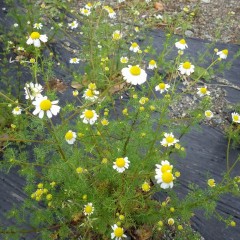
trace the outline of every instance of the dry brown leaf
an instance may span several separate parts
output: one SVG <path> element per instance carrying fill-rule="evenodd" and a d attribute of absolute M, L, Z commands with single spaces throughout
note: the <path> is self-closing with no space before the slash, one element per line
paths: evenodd
<path fill-rule="evenodd" d="M 136 230 L 135 232 L 138 238 L 138 240 L 146 240 L 150 239 L 152 235 L 152 231 L 150 227 L 144 226 L 141 228 Z"/>
<path fill-rule="evenodd" d="M 159 11 L 163 11 L 164 10 L 164 6 L 162 2 L 156 2 L 154 5 L 155 9 Z"/>
<path fill-rule="evenodd" d="M 52 78 L 54 79 L 51 79 L 48 83 L 47 87 L 51 90 L 57 91 L 61 93 L 62 93 L 67 89 L 67 85 L 62 81 L 56 78 Z"/>
<path fill-rule="evenodd" d="M 109 93 L 113 94 L 122 90 L 126 84 L 124 83 L 120 83 L 122 84 L 118 84 L 113 86 L 109 89 Z"/>
<path fill-rule="evenodd" d="M 71 83 L 71 87 L 78 90 L 84 87 L 83 86 L 83 85 L 78 82 L 74 81 Z"/>

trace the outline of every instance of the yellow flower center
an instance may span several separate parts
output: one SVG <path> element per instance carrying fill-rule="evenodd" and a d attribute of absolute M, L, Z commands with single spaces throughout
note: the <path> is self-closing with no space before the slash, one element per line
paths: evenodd
<path fill-rule="evenodd" d="M 67 140 L 71 140 L 73 137 L 73 132 L 72 131 L 68 131 L 65 136 L 66 141 Z"/>
<path fill-rule="evenodd" d="M 93 97 L 94 95 L 92 90 L 90 89 L 89 88 L 86 92 L 86 96 L 89 97 Z"/>
<path fill-rule="evenodd" d="M 165 166 L 164 164 L 161 168 L 161 172 L 163 173 L 167 171 L 172 171 L 172 166 L 166 164 Z"/>
<path fill-rule="evenodd" d="M 88 85 L 88 89 L 95 90 L 96 88 L 96 84 L 95 83 L 91 83 Z"/>
<path fill-rule="evenodd" d="M 39 39 L 40 37 L 40 33 L 36 32 L 32 32 L 30 36 L 32 39 Z"/>
<path fill-rule="evenodd" d="M 155 60 L 152 60 L 148 63 L 151 65 L 155 65 L 156 64 Z"/>
<path fill-rule="evenodd" d="M 131 47 L 132 46 L 134 48 L 138 47 L 138 45 L 136 42 L 132 43 Z"/>
<path fill-rule="evenodd" d="M 130 69 L 130 73 L 135 76 L 136 76 L 140 75 L 141 71 L 140 67 L 136 66 L 132 66 Z"/>
<path fill-rule="evenodd" d="M 125 166 L 125 162 L 124 158 L 117 158 L 116 161 L 116 165 L 121 168 Z"/>
<path fill-rule="evenodd" d="M 142 184 L 142 189 L 143 191 L 148 192 L 150 189 L 150 185 L 146 182 Z"/>
<path fill-rule="evenodd" d="M 183 63 L 183 68 L 186 69 L 190 69 L 191 65 L 191 63 L 190 62 L 187 62 Z"/>
<path fill-rule="evenodd" d="M 167 136 L 166 139 L 167 143 L 173 143 L 175 139 L 173 139 L 175 138 L 171 136 Z"/>
<path fill-rule="evenodd" d="M 109 124 L 108 120 L 107 119 L 103 119 L 101 122 L 103 126 L 104 124 L 104 126 Z"/>
<path fill-rule="evenodd" d="M 179 42 L 179 43 L 184 44 L 186 44 L 186 41 L 183 39 L 182 38 Z"/>
<path fill-rule="evenodd" d="M 226 55 L 228 55 L 228 51 L 229 50 L 225 49 L 221 51 L 223 52 L 222 53 Z"/>
<path fill-rule="evenodd" d="M 87 205 L 85 208 L 85 212 L 88 214 L 92 213 L 92 209 L 93 210 L 91 205 Z"/>
<path fill-rule="evenodd" d="M 117 227 L 114 231 L 114 235 L 117 237 L 122 237 L 123 235 L 123 228 Z"/>
<path fill-rule="evenodd" d="M 159 89 L 164 90 L 165 88 L 165 83 L 161 83 L 157 86 L 159 86 Z"/>
<path fill-rule="evenodd" d="M 109 7 L 108 11 L 110 12 L 108 13 L 114 13 L 114 10 L 113 9 Z"/>
<path fill-rule="evenodd" d="M 14 109 L 17 113 L 20 109 L 19 107 L 15 107 Z"/>
<path fill-rule="evenodd" d="M 84 12 L 86 14 L 90 13 L 89 12 L 88 9 L 84 9 L 83 13 Z"/>
<path fill-rule="evenodd" d="M 164 183 L 169 183 L 173 181 L 173 177 L 172 173 L 168 172 L 164 172 L 162 175 L 162 179 Z"/>
<path fill-rule="evenodd" d="M 75 64 L 77 62 L 77 58 L 73 58 L 72 60 Z"/>
<path fill-rule="evenodd" d="M 239 116 L 238 115 L 234 115 L 233 118 L 234 121 L 238 121 L 239 120 Z"/>
<path fill-rule="evenodd" d="M 121 38 L 121 34 L 119 32 L 115 32 L 114 34 L 113 32 L 113 39 L 115 40 L 119 40 Z"/>
<path fill-rule="evenodd" d="M 94 117 L 94 112 L 90 110 L 86 110 L 84 114 L 86 118 L 91 119 Z"/>
<path fill-rule="evenodd" d="M 208 111 L 205 113 L 207 117 L 211 117 L 212 113 L 209 111 Z"/>
<path fill-rule="evenodd" d="M 81 172 L 82 174 L 84 169 L 82 167 L 78 167 L 76 170 L 76 172 L 80 174 Z"/>
<path fill-rule="evenodd" d="M 52 105 L 51 101 L 47 99 L 43 100 L 40 104 L 40 109 L 44 111 L 50 110 Z"/>
<path fill-rule="evenodd" d="M 207 90 L 206 88 L 200 88 L 200 92 L 203 94 L 206 94 Z"/>

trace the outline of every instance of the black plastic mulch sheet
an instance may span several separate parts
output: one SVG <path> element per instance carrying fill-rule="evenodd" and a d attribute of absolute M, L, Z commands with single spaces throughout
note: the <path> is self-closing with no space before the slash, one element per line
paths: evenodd
<path fill-rule="evenodd" d="M 181 139 L 181 143 L 186 149 L 187 155 L 185 159 L 179 159 L 177 167 L 181 173 L 179 180 L 178 193 L 183 196 L 189 191 L 188 184 L 191 182 L 197 184 L 203 188 L 207 187 L 206 179 L 207 173 L 216 180 L 217 184 L 221 179 L 222 175 L 226 169 L 226 156 L 227 140 L 224 135 L 219 130 L 208 126 L 202 125 L 200 130 L 193 130 Z M 236 240 L 240 239 L 240 200 L 232 196 L 226 195 L 218 202 L 217 209 L 224 217 L 233 216 L 233 220 L 237 222 L 237 227 L 228 227 L 223 223 L 215 219 L 206 219 L 202 211 L 197 211 L 195 215 L 192 219 L 192 226 L 197 231 L 207 240 Z M 5 218 L 4 214 L 14 205 L 20 205 L 26 196 L 23 192 L 24 180 L 18 175 L 16 170 L 13 169 L 7 174 L 0 172 L 0 218 L 2 223 L 6 226 L 12 226 L 14 222 Z M 193 59 L 197 59 L 199 54 L 203 53 L 209 42 L 196 39 L 186 39 L 189 47 L 186 52 Z M 224 71 L 224 74 L 219 75 L 234 84 L 240 87 L 240 62 L 239 58 L 232 62 L 232 66 L 230 70 Z M 156 30 L 157 31 L 150 31 L 154 41 L 154 47 L 160 52 L 165 38 L 164 33 Z M 217 43 L 216 46 L 219 50 L 227 48 L 230 52 L 227 61 L 231 61 L 232 56 L 240 49 L 238 45 L 225 44 Z M 240 102 L 240 92 L 235 89 L 226 87 L 228 100 L 233 103 Z M 51 47 L 61 53 L 67 64 L 69 53 L 64 52 L 63 48 L 56 43 Z M 240 152 L 238 148 L 230 151 L 230 159 L 233 161 Z M 231 176 L 240 175 L 240 164 L 237 164 Z M 56 76 L 65 79 L 66 73 L 56 71 Z M 71 91 L 67 91 L 64 95 L 58 97 L 70 97 Z M 30 234 L 26 239 L 34 239 L 34 236 Z M 0 23 L 3 23 L 3 15 L 0 14 Z M 1 2 L 0 7 L 4 7 Z"/>

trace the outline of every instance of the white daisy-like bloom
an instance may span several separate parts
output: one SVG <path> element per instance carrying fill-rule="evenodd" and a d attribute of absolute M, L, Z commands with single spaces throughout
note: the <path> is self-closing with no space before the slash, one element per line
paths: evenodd
<path fill-rule="evenodd" d="M 91 203 L 87 203 L 89 204 L 84 205 L 84 211 L 83 209 L 84 214 L 88 216 L 92 214 L 93 214 L 94 210 L 93 204 Z"/>
<path fill-rule="evenodd" d="M 90 2 L 86 4 L 85 7 L 86 9 L 91 10 L 91 9 L 93 6 Z"/>
<path fill-rule="evenodd" d="M 240 123 L 240 115 L 238 113 L 234 112 L 230 115 L 232 116 L 232 121 L 236 123 Z"/>
<path fill-rule="evenodd" d="M 185 40 L 186 39 L 181 39 L 181 40 L 175 43 L 175 47 L 180 50 L 186 50 L 184 49 L 188 48 L 188 46 Z"/>
<path fill-rule="evenodd" d="M 75 19 L 73 22 L 69 23 L 68 22 L 68 26 L 72 29 L 74 29 L 78 27 L 78 23 Z"/>
<path fill-rule="evenodd" d="M 107 10 L 109 17 L 109 18 L 114 19 L 116 18 L 116 13 L 111 7 L 107 6 L 106 5 L 105 10 Z"/>
<path fill-rule="evenodd" d="M 92 13 L 91 12 L 89 9 L 85 8 L 81 8 L 80 11 L 80 13 L 86 16 L 88 16 Z"/>
<path fill-rule="evenodd" d="M 43 89 L 42 85 L 41 85 L 37 83 L 33 84 L 35 83 L 29 82 L 31 83 L 26 83 L 24 88 L 25 92 L 25 99 L 29 99 L 32 100 L 39 97 L 42 97 L 41 93 L 43 90 Z"/>
<path fill-rule="evenodd" d="M 65 135 L 65 140 L 66 140 L 68 144 L 74 144 L 75 140 L 76 142 L 76 136 L 77 138 L 76 132 L 74 132 L 71 130 L 69 130 Z"/>
<path fill-rule="evenodd" d="M 83 123 L 93 125 L 97 120 L 99 116 L 97 114 L 95 110 L 91 110 L 85 109 L 85 110 L 81 116 L 79 117 L 82 118 L 83 118 Z"/>
<path fill-rule="evenodd" d="M 162 172 L 158 170 L 156 170 L 156 172 L 159 171 L 158 172 L 155 176 L 155 178 L 158 184 L 160 184 L 160 187 L 164 189 L 171 188 L 173 187 L 173 183 L 174 177 L 171 171 L 169 170 Z"/>
<path fill-rule="evenodd" d="M 229 50 L 225 49 L 221 51 L 218 51 L 216 54 L 222 59 L 226 59 L 228 55 L 228 51 Z"/>
<path fill-rule="evenodd" d="M 128 59 L 129 61 L 128 57 L 121 57 L 120 60 L 121 63 L 128 63 Z"/>
<path fill-rule="evenodd" d="M 195 66 L 191 64 L 191 63 L 187 61 L 188 62 L 181 63 L 178 69 L 179 70 L 181 74 L 187 74 L 185 75 L 190 76 L 190 74 L 194 72 L 194 70 Z"/>
<path fill-rule="evenodd" d="M 41 42 L 46 43 L 48 40 L 48 36 L 47 38 L 46 34 L 42 35 L 41 36 L 39 32 L 32 32 L 26 43 L 29 45 L 33 45 L 32 44 L 36 47 L 40 47 L 41 46 Z"/>
<path fill-rule="evenodd" d="M 99 91 L 98 91 L 91 89 L 86 89 L 83 95 L 83 97 L 87 100 L 94 101 L 99 98 L 98 97 L 97 95 L 99 95 Z"/>
<path fill-rule="evenodd" d="M 170 85 L 169 84 L 162 83 L 158 84 L 155 88 L 155 91 L 160 91 L 161 94 L 166 91 L 167 92 L 170 87 Z"/>
<path fill-rule="evenodd" d="M 33 28 L 40 29 L 42 29 L 43 25 L 42 23 L 34 23 Z"/>
<path fill-rule="evenodd" d="M 135 53 L 139 51 L 140 49 L 139 45 L 135 42 L 133 42 L 130 47 L 129 50 L 135 52 Z"/>
<path fill-rule="evenodd" d="M 147 4 L 151 2 L 151 0 L 145 0 L 145 1 Z"/>
<path fill-rule="evenodd" d="M 179 142 L 179 140 L 175 138 L 173 134 L 171 133 L 164 133 L 164 137 L 162 141 L 160 142 L 162 146 L 163 145 L 164 147 L 168 147 L 173 145 L 178 142 Z"/>
<path fill-rule="evenodd" d="M 119 3 L 125 2 L 125 0 L 118 0 L 118 4 Z"/>
<path fill-rule="evenodd" d="M 208 110 L 206 110 L 204 114 L 206 115 L 204 116 L 208 119 L 210 119 L 214 116 L 213 115 L 212 111 Z"/>
<path fill-rule="evenodd" d="M 15 28 L 19 26 L 19 24 L 18 23 L 14 23 L 13 25 Z"/>
<path fill-rule="evenodd" d="M 113 232 L 111 234 L 111 239 L 120 240 L 122 240 L 122 238 L 127 238 L 127 237 L 124 233 L 124 229 L 120 227 L 117 226 L 117 224 L 113 224 L 115 225 L 111 226 L 113 230 Z"/>
<path fill-rule="evenodd" d="M 33 110 L 33 115 L 37 115 L 38 113 L 39 118 L 43 118 L 44 114 L 45 113 L 46 113 L 48 118 L 52 118 L 53 114 L 55 116 L 59 113 L 60 109 L 61 108 L 57 105 L 56 104 L 60 101 L 56 100 L 51 102 L 47 97 L 48 96 L 42 96 L 37 98 L 31 103 L 36 107 L 34 111 Z"/>
<path fill-rule="evenodd" d="M 167 171 L 173 172 L 172 171 L 173 167 L 168 160 L 163 160 L 162 159 L 161 164 L 156 164 L 156 170 L 155 168 L 156 175 L 158 175 L 163 173 Z"/>
<path fill-rule="evenodd" d="M 18 106 L 14 108 L 12 112 L 14 115 L 20 115 L 22 111 L 22 109 Z"/>
<path fill-rule="evenodd" d="M 72 64 L 79 64 L 80 59 L 78 58 L 70 58 L 69 62 Z"/>
<path fill-rule="evenodd" d="M 113 164 L 113 169 L 114 169 L 120 173 L 124 172 L 127 168 L 128 169 L 130 161 L 129 162 L 128 157 L 123 157 L 125 158 L 117 158 L 115 162 Z"/>
<path fill-rule="evenodd" d="M 149 62 L 148 69 L 152 69 L 152 70 L 156 68 L 157 68 L 157 64 L 156 64 L 155 60 L 150 60 Z"/>
<path fill-rule="evenodd" d="M 122 37 L 122 33 L 118 30 L 117 30 L 113 32 L 112 36 L 113 40 L 120 40 Z"/>
<path fill-rule="evenodd" d="M 147 79 L 147 74 L 144 70 L 139 67 L 139 65 L 131 66 L 133 65 L 128 65 L 128 67 L 122 69 L 122 74 L 125 81 L 126 79 L 126 82 L 135 85 L 140 85 L 144 83 Z"/>
<path fill-rule="evenodd" d="M 197 94 L 201 97 L 208 95 L 210 95 L 210 93 L 207 89 L 207 86 L 203 86 L 205 87 L 196 88 L 198 89 Z"/>

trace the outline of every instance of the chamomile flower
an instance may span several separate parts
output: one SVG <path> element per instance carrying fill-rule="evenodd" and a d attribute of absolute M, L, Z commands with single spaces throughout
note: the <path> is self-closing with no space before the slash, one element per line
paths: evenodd
<path fill-rule="evenodd" d="M 65 135 L 65 139 L 68 143 L 69 144 L 74 144 L 75 140 L 76 142 L 76 136 L 77 138 L 76 133 L 71 130 L 69 130 Z"/>
<path fill-rule="evenodd" d="M 189 47 L 188 46 L 186 43 L 185 39 L 181 39 L 181 40 L 175 43 L 175 47 L 180 50 L 184 50 Z"/>
<path fill-rule="evenodd" d="M 122 33 L 118 30 L 117 30 L 113 32 L 112 36 L 113 40 L 120 40 L 122 37 Z"/>
<path fill-rule="evenodd" d="M 149 183 L 145 181 L 142 185 L 142 187 L 141 185 L 142 191 L 146 192 L 150 191 L 151 186 L 150 185 Z"/>
<path fill-rule="evenodd" d="M 22 109 L 18 106 L 14 108 L 12 112 L 14 115 L 20 115 L 22 111 Z"/>
<path fill-rule="evenodd" d="M 70 58 L 69 62 L 72 64 L 79 64 L 80 59 L 78 58 Z"/>
<path fill-rule="evenodd" d="M 130 47 L 129 50 L 135 52 L 135 53 L 139 51 L 140 49 L 139 45 L 135 42 L 133 42 Z"/>
<path fill-rule="evenodd" d="M 188 76 L 192 73 L 194 72 L 194 68 L 196 67 L 189 62 L 187 61 L 185 62 L 180 64 L 179 68 L 177 69 L 179 70 L 181 74 L 186 74 Z"/>
<path fill-rule="evenodd" d="M 111 19 L 115 19 L 116 18 L 116 14 L 113 9 L 109 7 L 108 12 L 109 16 Z"/>
<path fill-rule="evenodd" d="M 34 23 L 33 28 L 40 29 L 42 29 L 43 25 L 42 23 Z"/>
<path fill-rule="evenodd" d="M 24 88 L 25 92 L 25 99 L 28 99 L 33 100 L 35 98 L 42 97 L 41 93 L 43 90 L 43 89 L 42 85 L 41 85 L 37 83 L 33 84 L 35 83 L 29 82 L 31 83 L 26 83 Z"/>
<path fill-rule="evenodd" d="M 97 95 L 99 95 L 99 91 L 94 90 L 90 89 L 86 89 L 83 95 L 83 97 L 87 100 L 94 101 L 99 98 L 98 97 Z"/>
<path fill-rule="evenodd" d="M 83 118 L 83 123 L 92 125 L 97 121 L 98 117 L 98 116 L 95 110 L 91 110 L 85 109 L 85 110 L 81 116 L 79 117 L 82 118 Z"/>
<path fill-rule="evenodd" d="M 75 19 L 74 21 L 68 24 L 68 26 L 72 29 L 74 29 L 78 27 L 78 23 Z"/>
<path fill-rule="evenodd" d="M 156 175 L 162 174 L 163 173 L 167 171 L 173 172 L 172 171 L 173 167 L 170 163 L 169 161 L 165 160 L 161 161 L 161 164 L 156 164 L 156 170 L 155 168 Z"/>
<path fill-rule="evenodd" d="M 72 93 L 74 97 L 77 97 L 79 94 L 78 90 L 74 90 Z"/>
<path fill-rule="evenodd" d="M 144 83 L 147 79 L 147 75 L 145 71 L 138 66 L 140 65 L 136 65 L 134 66 L 130 65 L 127 67 L 122 69 L 122 72 L 121 70 L 124 80 L 128 83 L 135 85 L 140 85 Z"/>
<path fill-rule="evenodd" d="M 59 113 L 60 109 L 60 107 L 56 105 L 58 102 L 58 100 L 56 100 L 51 102 L 47 97 L 48 96 L 42 96 L 37 98 L 32 102 L 35 107 L 36 107 L 34 111 L 33 110 L 33 115 L 37 115 L 38 113 L 39 118 L 43 118 L 44 114 L 45 113 L 46 113 L 48 118 L 52 118 L 52 115 L 56 115 L 55 116 Z"/>
<path fill-rule="evenodd" d="M 207 86 L 203 86 L 205 87 L 196 88 L 198 89 L 197 94 L 201 97 L 208 95 L 210 95 L 210 93 L 207 89 Z"/>
<path fill-rule="evenodd" d="M 83 209 L 84 214 L 88 216 L 92 214 L 93 214 L 94 210 L 93 204 L 91 203 L 87 203 L 89 204 L 84 205 L 84 211 Z"/>
<path fill-rule="evenodd" d="M 41 36 L 39 32 L 32 32 L 26 43 L 29 45 L 33 45 L 32 44 L 36 47 L 40 47 L 41 46 L 41 42 L 45 43 L 46 42 L 48 41 L 48 36 L 47 38 L 46 34 L 42 35 Z"/>
<path fill-rule="evenodd" d="M 86 16 L 88 16 L 92 13 L 91 12 L 89 9 L 85 8 L 81 8 L 80 11 L 80 13 Z"/>
<path fill-rule="evenodd" d="M 120 227 L 117 226 L 117 224 L 113 224 L 115 225 L 111 226 L 113 230 L 113 232 L 111 234 L 111 239 L 120 240 L 123 238 L 124 238 L 128 237 L 124 234 L 124 229 Z"/>
<path fill-rule="evenodd" d="M 130 60 L 126 57 L 121 57 L 120 60 L 121 63 L 128 63 L 128 60 Z"/>
<path fill-rule="evenodd" d="M 24 47 L 19 46 L 17 49 L 19 51 L 25 51 Z"/>
<path fill-rule="evenodd" d="M 163 145 L 164 147 L 168 147 L 173 145 L 178 142 L 179 142 L 179 140 L 175 138 L 173 134 L 171 133 L 164 133 L 164 137 L 162 141 L 160 142 L 162 146 Z"/>
<path fill-rule="evenodd" d="M 240 123 L 240 115 L 238 113 L 234 112 L 230 115 L 232 116 L 232 121 L 236 123 Z"/>
<path fill-rule="evenodd" d="M 88 84 L 88 89 L 92 90 L 96 90 L 96 88 L 97 88 L 95 83 L 92 83 Z"/>
<path fill-rule="evenodd" d="M 226 59 L 228 55 L 228 51 L 229 50 L 225 49 L 221 51 L 218 51 L 216 54 L 220 57 L 218 58 L 225 59 Z"/>
<path fill-rule="evenodd" d="M 160 171 L 158 170 L 155 171 L 158 172 L 155 176 L 155 178 L 158 184 L 160 184 L 160 187 L 164 189 L 171 188 L 173 187 L 173 183 L 174 177 L 171 171 L 169 170 L 168 170 L 164 172 L 159 172 Z"/>
<path fill-rule="evenodd" d="M 124 172 L 127 168 L 128 169 L 130 161 L 129 162 L 128 157 L 123 157 L 125 158 L 117 158 L 113 165 L 113 169 L 114 169 L 118 171 L 120 173 Z"/>
<path fill-rule="evenodd" d="M 125 0 L 118 0 L 118 4 L 119 3 L 125 2 Z"/>
<path fill-rule="evenodd" d="M 158 84 L 155 88 L 155 91 L 160 91 L 161 94 L 166 91 L 167 92 L 170 87 L 170 85 L 169 84 L 162 83 Z"/>
<path fill-rule="evenodd" d="M 109 123 L 109 121 L 108 120 L 104 118 L 105 119 L 102 119 L 101 123 L 103 126 L 107 126 Z"/>
<path fill-rule="evenodd" d="M 149 61 L 148 69 L 153 69 L 157 68 L 157 64 L 156 64 L 155 60 L 150 60 L 152 61 Z"/>
<path fill-rule="evenodd" d="M 211 119 L 213 116 L 213 115 L 212 111 L 208 110 L 205 111 L 205 116 L 207 119 Z"/>
<path fill-rule="evenodd" d="M 93 6 L 90 2 L 86 4 L 85 7 L 86 9 L 91 10 L 91 9 Z"/>
<path fill-rule="evenodd" d="M 210 187 L 215 187 L 216 185 L 215 180 L 213 179 L 208 179 L 208 181 L 207 182 Z"/>

